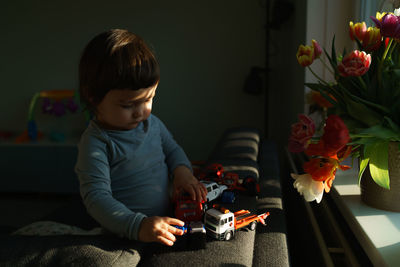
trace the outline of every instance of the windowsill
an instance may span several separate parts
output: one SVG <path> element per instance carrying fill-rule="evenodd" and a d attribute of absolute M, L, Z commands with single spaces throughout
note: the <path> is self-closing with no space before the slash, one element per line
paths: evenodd
<path fill-rule="evenodd" d="M 357 177 L 358 171 L 356 167 L 346 171 L 340 171 L 338 170 L 331 193 L 332 197 L 361 245 L 372 262 L 376 266 L 398 266 L 400 259 L 400 213 L 393 212 L 376 209 L 368 206 L 361 201 Z"/>

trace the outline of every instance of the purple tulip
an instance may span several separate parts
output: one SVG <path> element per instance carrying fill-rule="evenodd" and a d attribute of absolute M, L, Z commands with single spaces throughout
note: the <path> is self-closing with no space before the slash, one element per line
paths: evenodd
<path fill-rule="evenodd" d="M 388 13 L 383 16 L 380 20 L 376 18 L 371 16 L 371 19 L 375 22 L 376 26 L 376 27 L 380 29 L 381 35 L 385 37 L 400 38 L 400 16 L 397 16 L 393 14 Z"/>

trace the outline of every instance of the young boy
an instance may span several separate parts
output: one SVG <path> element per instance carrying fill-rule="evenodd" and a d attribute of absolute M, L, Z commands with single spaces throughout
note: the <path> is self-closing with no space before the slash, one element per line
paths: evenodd
<path fill-rule="evenodd" d="M 75 169 L 79 179 L 81 196 L 90 215 L 106 229 L 122 237 L 148 242 L 159 242 L 170 246 L 174 244 L 175 236 L 184 233 L 172 225 L 183 226 L 183 222 L 175 218 L 165 217 L 171 209 L 168 190 L 169 177 L 172 176 L 174 195 L 184 191 L 190 194 L 193 199 L 200 201 L 205 200 L 207 192 L 204 186 L 193 176 L 190 163 L 181 147 L 177 144 L 162 122 L 155 116 L 151 114 L 152 104 L 160 78 L 158 61 L 141 38 L 125 30 L 116 29 L 99 34 L 89 42 L 83 52 L 79 67 L 80 94 L 82 100 L 94 116 L 81 138 L 77 163 Z"/>

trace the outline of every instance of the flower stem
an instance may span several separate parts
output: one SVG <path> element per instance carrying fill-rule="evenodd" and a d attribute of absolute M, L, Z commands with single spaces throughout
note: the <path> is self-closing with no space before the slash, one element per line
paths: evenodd
<path fill-rule="evenodd" d="M 393 41 L 391 38 L 385 50 L 381 59 L 381 61 L 378 68 L 378 84 L 381 89 L 382 77 L 382 71 L 383 65 L 389 50 Z"/>
<path fill-rule="evenodd" d="M 397 42 L 395 42 L 391 48 L 389 54 L 390 57 L 397 44 Z"/>
<path fill-rule="evenodd" d="M 316 78 L 322 83 L 326 85 L 330 85 L 327 83 L 313 71 L 310 66 L 307 66 L 307 67 Z"/>
<path fill-rule="evenodd" d="M 334 76 L 335 74 L 326 63 L 325 60 L 323 60 L 320 56 L 319 59 L 327 70 Z"/>
<path fill-rule="evenodd" d="M 358 76 L 358 78 L 361 84 L 365 91 L 367 88 L 365 81 L 360 77 L 362 76 Z"/>
<path fill-rule="evenodd" d="M 393 39 L 390 39 L 390 40 L 387 47 L 385 49 L 384 53 L 382 57 L 381 64 L 382 65 L 385 60 L 389 50 L 393 41 Z"/>

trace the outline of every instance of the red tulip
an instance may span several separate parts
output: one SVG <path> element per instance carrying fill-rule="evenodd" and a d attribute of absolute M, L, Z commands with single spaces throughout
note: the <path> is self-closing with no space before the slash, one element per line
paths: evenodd
<path fill-rule="evenodd" d="M 307 146 L 309 140 L 311 139 L 315 132 L 315 125 L 312 119 L 309 117 L 303 114 L 298 114 L 299 122 L 296 123 L 291 126 L 291 134 L 289 140 L 289 151 L 290 151 L 295 153 L 304 151 L 306 146 Z"/>
<path fill-rule="evenodd" d="M 345 147 L 350 140 L 349 132 L 346 126 L 340 117 L 336 115 L 331 115 L 326 119 L 326 124 L 324 128 L 324 132 L 321 138 L 317 144 L 310 144 L 305 151 L 307 155 L 314 156 L 322 156 L 322 157 L 338 159 L 337 153 Z"/>
<path fill-rule="evenodd" d="M 350 140 L 349 132 L 346 126 L 341 118 L 337 115 L 331 115 L 327 118 L 322 139 L 325 144 L 325 148 L 328 150 L 337 152 L 343 148 Z"/>
<path fill-rule="evenodd" d="M 339 165 L 338 161 L 333 159 L 327 158 L 314 158 L 309 161 L 304 163 L 303 166 L 305 172 L 311 175 L 312 179 L 316 181 L 322 181 L 324 182 L 324 186 L 325 192 L 329 192 L 336 174 L 337 169 Z"/>
<path fill-rule="evenodd" d="M 313 180 L 318 181 L 322 181 L 324 186 L 325 192 L 329 192 L 336 174 L 337 169 L 339 168 L 346 171 L 349 167 L 348 166 L 340 165 L 338 160 L 330 158 L 313 158 L 309 161 L 304 163 L 303 166 L 304 171 L 310 175 Z"/>
<path fill-rule="evenodd" d="M 355 50 L 349 54 L 344 57 L 342 61 L 338 66 L 338 70 L 340 75 L 344 77 L 351 76 L 361 76 L 365 74 L 369 69 L 371 62 L 371 55 L 367 54 L 363 51 Z"/>

